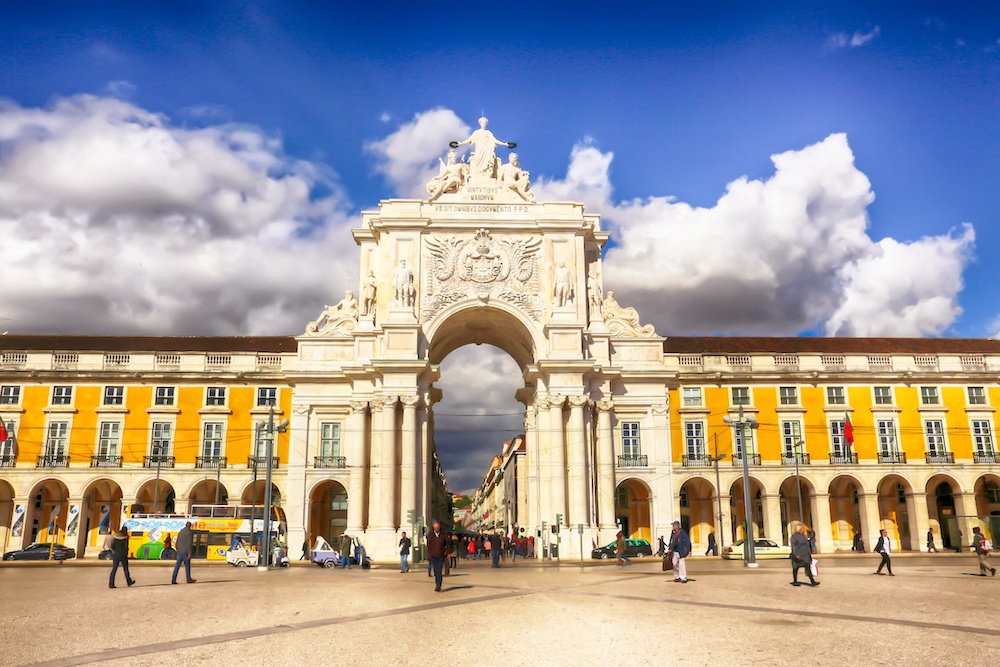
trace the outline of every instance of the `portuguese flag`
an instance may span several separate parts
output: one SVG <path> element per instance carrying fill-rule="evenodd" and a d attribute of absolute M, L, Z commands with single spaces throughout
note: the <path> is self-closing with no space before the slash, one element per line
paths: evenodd
<path fill-rule="evenodd" d="M 853 446 L 854 441 L 854 437 L 853 426 L 850 417 L 849 413 L 845 412 L 844 429 L 844 439 L 848 446 Z"/>

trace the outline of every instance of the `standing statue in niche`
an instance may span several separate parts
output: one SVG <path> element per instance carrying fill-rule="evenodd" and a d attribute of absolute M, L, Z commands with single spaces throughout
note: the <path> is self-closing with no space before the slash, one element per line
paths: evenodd
<path fill-rule="evenodd" d="M 590 318 L 593 320 L 598 320 L 602 318 L 603 314 L 603 294 L 599 279 L 594 272 L 588 278 L 587 286 L 588 300 L 590 311 Z"/>
<path fill-rule="evenodd" d="M 502 181 L 504 186 L 517 194 L 524 200 L 530 202 L 534 202 L 534 195 L 530 191 L 529 172 L 521 169 L 517 153 L 512 152 L 509 156 L 509 160 L 507 164 L 502 165 L 499 171 L 499 176 Z"/>
<path fill-rule="evenodd" d="M 447 164 L 439 158 L 440 166 L 439 174 L 426 184 L 429 202 L 433 202 L 446 192 L 455 192 L 466 182 L 469 169 L 469 164 L 457 161 L 455 149 L 451 149 L 448 153 L 448 159 Z"/>
<path fill-rule="evenodd" d="M 377 281 L 373 271 L 370 268 L 362 282 L 362 296 L 361 315 L 366 316 L 373 315 L 376 303 Z"/>
<path fill-rule="evenodd" d="M 393 278 L 394 292 L 394 305 L 413 308 L 415 295 L 414 279 L 412 271 L 407 267 L 406 260 L 400 260 L 398 267 L 395 269 Z"/>
<path fill-rule="evenodd" d="M 566 266 L 564 262 L 559 263 L 554 275 L 553 302 L 554 306 L 560 308 L 573 305 L 573 300 L 574 296 L 571 276 L 571 272 Z"/>
<path fill-rule="evenodd" d="M 463 145 L 472 145 L 474 150 L 469 159 L 470 172 L 472 177 L 485 176 L 492 178 L 496 178 L 497 164 L 495 150 L 497 146 L 504 146 L 513 149 L 517 144 L 498 140 L 486 127 L 489 121 L 482 116 L 479 120 L 479 128 L 472 133 L 468 139 L 460 142 L 452 142 L 451 147 L 456 148 Z"/>

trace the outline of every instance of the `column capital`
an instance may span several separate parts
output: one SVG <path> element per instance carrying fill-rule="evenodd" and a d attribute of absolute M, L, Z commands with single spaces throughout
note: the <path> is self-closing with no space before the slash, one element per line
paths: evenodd
<path fill-rule="evenodd" d="M 524 426 L 526 430 L 534 429 L 537 425 L 537 410 L 531 407 L 525 411 Z"/>
<path fill-rule="evenodd" d="M 656 404 L 651 406 L 652 413 L 655 415 L 666 415 L 669 411 L 669 404 L 665 403 L 661 404 Z"/>
<path fill-rule="evenodd" d="M 568 397 L 568 401 L 572 409 L 573 408 L 580 408 L 587 404 L 590 400 L 589 396 L 585 395 L 573 395 Z"/>
<path fill-rule="evenodd" d="M 405 408 L 415 408 L 419 407 L 422 402 L 421 396 L 417 395 L 406 395 L 398 397 Z"/>
<path fill-rule="evenodd" d="M 561 395 L 553 394 L 549 395 L 543 400 L 549 409 L 556 408 L 562 408 L 566 401 L 566 395 Z"/>
<path fill-rule="evenodd" d="M 312 406 L 305 404 L 296 404 L 292 406 L 292 410 L 293 414 L 302 415 L 311 413 Z"/>
<path fill-rule="evenodd" d="M 594 402 L 595 408 L 600 412 L 606 413 L 612 411 L 614 407 L 614 403 L 609 399 L 602 399 Z"/>
<path fill-rule="evenodd" d="M 352 414 L 359 413 L 363 413 L 369 406 L 369 401 L 352 401 L 348 403 Z"/>
<path fill-rule="evenodd" d="M 370 402 L 372 411 L 383 411 L 386 409 L 394 409 L 399 398 L 398 396 L 381 396 Z"/>

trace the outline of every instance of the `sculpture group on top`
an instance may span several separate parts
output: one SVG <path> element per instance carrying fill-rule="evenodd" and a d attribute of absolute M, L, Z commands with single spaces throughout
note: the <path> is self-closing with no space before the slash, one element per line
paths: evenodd
<path fill-rule="evenodd" d="M 475 130 L 465 141 L 451 141 L 446 163 L 440 159 L 439 174 L 430 180 L 427 184 L 428 201 L 433 202 L 444 194 L 457 193 L 470 184 L 491 185 L 499 187 L 505 192 L 512 192 L 525 202 L 534 202 L 534 196 L 530 189 L 530 173 L 521 168 L 518 154 L 513 152 L 508 157 L 508 162 L 504 163 L 496 154 L 496 148 L 500 146 L 513 149 L 517 144 L 499 140 L 486 128 L 489 120 L 484 117 L 479 119 L 479 129 Z M 465 145 L 472 145 L 473 151 L 467 158 L 458 159 L 456 149 Z"/>
<path fill-rule="evenodd" d="M 312 336 L 322 336 L 352 333 L 357 327 L 359 315 L 359 305 L 351 290 L 347 290 L 343 299 L 333 306 L 327 305 L 324 310 L 317 319 L 307 325 L 305 334 Z"/>

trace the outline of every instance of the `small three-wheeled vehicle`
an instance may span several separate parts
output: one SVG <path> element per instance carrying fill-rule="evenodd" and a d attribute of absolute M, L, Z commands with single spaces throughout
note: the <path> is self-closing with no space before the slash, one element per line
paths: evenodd
<path fill-rule="evenodd" d="M 342 558 L 339 550 L 334 549 L 321 535 L 317 539 L 312 552 L 312 561 L 319 566 L 329 568 L 342 566 Z M 370 569 L 372 560 L 367 555 L 364 547 L 358 538 L 352 538 L 345 536 L 341 539 L 352 539 L 352 546 L 351 565 L 359 565 L 364 569 Z"/>

